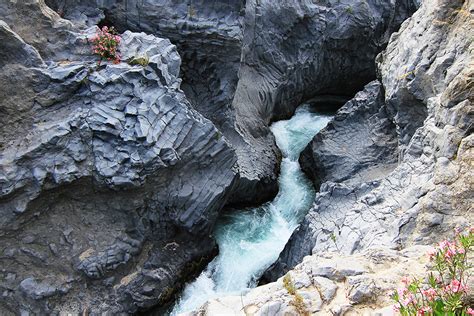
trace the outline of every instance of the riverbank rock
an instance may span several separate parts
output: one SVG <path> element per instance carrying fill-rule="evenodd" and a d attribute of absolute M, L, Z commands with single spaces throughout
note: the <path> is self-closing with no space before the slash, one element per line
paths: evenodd
<path fill-rule="evenodd" d="M 132 313 L 170 300 L 182 283 L 201 269 L 216 253 L 215 243 L 209 235 L 219 211 L 226 203 L 235 178 L 236 154 L 212 123 L 193 109 L 180 88 L 180 58 L 175 47 L 169 40 L 142 33 L 125 32 L 122 36 L 121 50 L 123 61 L 117 64 L 103 62 L 99 67 L 86 40 L 95 34 L 96 28 L 82 29 L 61 18 L 40 1 L 21 2 L 0 1 L 0 7 L 11 13 L 6 22 L 0 21 L 1 50 L 0 89 L 1 152 L 0 157 L 0 291 L 0 310 L 5 313 L 53 314 L 61 312 L 76 313 L 123 312 Z M 148 65 L 129 65 L 126 59 L 148 55 Z M 32 36 L 23 26 L 17 25 L 14 19 L 27 23 L 37 36 Z"/>
<path fill-rule="evenodd" d="M 381 82 L 367 86 L 365 91 L 343 107 L 333 122 L 315 138 L 305 151 L 302 161 L 306 169 L 321 186 L 312 208 L 301 225 L 294 233 L 277 262 L 265 275 L 266 280 L 274 280 L 293 267 L 307 255 L 317 256 L 328 251 L 338 251 L 344 254 L 356 253 L 375 246 L 399 249 L 415 244 L 430 244 L 452 234 L 454 227 L 472 226 L 474 205 L 472 127 L 473 117 L 472 44 L 465 35 L 472 34 L 473 1 L 426 0 L 421 7 L 393 36 L 385 51 L 376 58 Z M 371 93 L 377 85 L 383 90 L 383 103 L 378 96 L 378 107 L 363 107 L 377 94 Z M 357 114 L 362 120 L 350 120 L 351 114 Z M 389 129 L 390 124 L 396 126 L 396 135 Z M 394 154 L 399 162 L 394 169 Z M 361 104 L 360 96 L 369 96 Z M 387 142 L 387 147 L 379 146 Z"/>
<path fill-rule="evenodd" d="M 250 290 L 241 296 L 231 296 L 210 300 L 198 310 L 184 315 L 240 315 L 244 316 L 253 315 L 300 315 L 304 311 L 311 315 L 392 315 L 391 306 L 388 310 L 384 307 L 392 303 L 390 297 L 394 290 L 402 285 L 400 279 L 407 275 L 407 266 L 411 267 L 408 273 L 411 277 L 419 277 L 426 273 L 428 257 L 425 253 L 432 247 L 420 246 L 414 246 L 401 251 L 396 251 L 385 248 L 376 248 L 352 255 L 342 255 L 337 252 L 326 252 L 320 256 L 308 256 L 285 276 L 280 278 L 276 281 Z M 296 295 L 302 298 L 303 303 L 299 311 L 295 308 Z M 296 294 L 289 293 L 288 289 L 293 286 L 296 290 Z"/>
<path fill-rule="evenodd" d="M 313 140 L 301 154 L 300 161 L 303 170 L 313 180 L 316 187 L 327 181 L 335 182 L 354 183 L 366 182 L 373 179 L 379 179 L 395 168 L 397 161 L 397 141 L 396 128 L 388 114 L 384 101 L 384 92 L 382 84 L 376 80 L 369 84 L 351 100 L 338 110 L 334 118 Z"/>

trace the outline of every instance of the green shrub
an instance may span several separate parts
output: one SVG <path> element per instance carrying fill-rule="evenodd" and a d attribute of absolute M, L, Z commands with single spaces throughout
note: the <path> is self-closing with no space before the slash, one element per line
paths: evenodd
<path fill-rule="evenodd" d="M 424 284 L 421 280 L 404 278 L 402 280 L 404 286 L 393 293 L 393 298 L 396 303 L 393 308 L 403 316 L 420 315 L 474 315 L 474 310 L 468 304 L 467 299 L 470 294 L 470 289 L 468 285 L 469 273 L 472 267 L 472 250 L 474 246 L 474 228 L 472 228 L 465 233 L 456 232 L 455 238 L 453 242 L 446 240 L 440 242 L 436 249 L 429 253 L 430 259 L 433 264 L 435 271 L 431 271 Z"/>

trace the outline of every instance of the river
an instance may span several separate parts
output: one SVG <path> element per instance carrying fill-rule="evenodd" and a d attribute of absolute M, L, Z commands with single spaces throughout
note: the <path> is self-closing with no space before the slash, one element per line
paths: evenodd
<path fill-rule="evenodd" d="M 264 204 L 258 207 L 249 208 L 222 215 L 218 221 L 214 232 L 219 248 L 219 254 L 194 281 L 186 285 L 181 297 L 173 308 L 171 315 L 176 315 L 194 310 L 210 299 L 224 296 L 241 294 L 255 286 L 263 273 L 278 257 L 292 233 L 309 209 L 314 199 L 315 193 L 313 186 L 301 170 L 298 160 L 300 154 L 316 133 L 326 126 L 332 116 L 312 112 L 308 106 L 301 106 L 296 110 L 295 115 L 290 119 L 272 123 L 271 130 L 275 137 L 277 145 L 283 154 L 279 179 L 279 192 L 273 201 Z"/>

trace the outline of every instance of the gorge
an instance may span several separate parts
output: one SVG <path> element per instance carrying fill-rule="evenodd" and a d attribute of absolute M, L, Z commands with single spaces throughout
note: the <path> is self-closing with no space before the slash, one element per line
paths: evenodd
<path fill-rule="evenodd" d="M 198 308 L 209 299 L 229 295 L 240 295 L 246 290 L 255 286 L 262 274 L 277 258 L 295 228 L 307 212 L 314 198 L 314 189 L 299 167 L 298 159 L 300 153 L 316 133 L 325 126 L 330 119 L 330 115 L 313 114 L 307 105 L 297 108 L 295 115 L 289 121 L 279 121 L 272 124 L 271 129 L 276 138 L 276 142 L 283 155 L 279 179 L 279 192 L 274 200 L 261 206 L 245 210 L 234 210 L 229 214 L 224 214 L 221 219 L 217 222 L 214 234 L 219 248 L 219 254 L 208 266 L 196 280 L 185 287 L 183 294 L 170 315 L 175 315 Z"/>
<path fill-rule="evenodd" d="M 473 91 L 473 0 L 316 0 L 312 1 L 228 0 L 141 1 L 135 0 L 0 0 L 0 315 L 118 314 L 161 314 L 170 305 L 190 315 L 298 315 L 286 276 L 290 276 L 309 314 L 335 315 L 390 314 L 390 296 L 408 269 L 416 276 L 429 268 L 424 254 L 432 245 L 451 235 L 454 229 L 473 227 L 474 184 Z M 104 25 L 118 30 L 120 61 L 98 63 L 91 40 Z"/>

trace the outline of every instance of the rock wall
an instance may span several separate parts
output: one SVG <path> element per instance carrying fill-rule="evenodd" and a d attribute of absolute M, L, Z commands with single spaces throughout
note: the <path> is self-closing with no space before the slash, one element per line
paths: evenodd
<path fill-rule="evenodd" d="M 271 121 L 289 117 L 298 105 L 304 101 L 319 95 L 340 95 L 349 97 L 356 93 L 363 85 L 375 77 L 374 58 L 387 42 L 389 34 L 399 26 L 400 22 L 410 15 L 414 9 L 409 2 L 367 1 L 325 1 L 321 2 L 281 1 L 248 1 L 246 7 L 239 78 L 232 105 L 235 112 L 236 128 L 252 146 L 236 147 L 240 172 L 244 179 L 264 178 L 274 169 L 275 160 L 268 148 L 274 149 L 272 136 L 267 127 Z"/>
<path fill-rule="evenodd" d="M 169 40 L 142 33 L 124 32 L 121 47 L 123 60 L 147 54 L 150 62 L 145 67 L 129 65 L 125 62 L 115 65 L 104 63 L 98 67 L 86 39 L 95 34 L 95 28 L 81 29 L 62 19 L 40 1 L 2 2 L 0 6 L 12 14 L 0 22 L 1 50 L 1 98 L 0 213 L 1 311 L 16 313 L 20 311 L 44 314 L 62 311 L 77 312 L 132 312 L 166 302 L 185 280 L 215 255 L 215 244 L 209 233 L 220 210 L 226 203 L 236 175 L 234 168 L 236 157 L 233 150 L 212 123 L 194 110 L 180 88 L 180 58 L 175 47 Z M 30 25 L 30 29 L 38 30 L 35 36 L 16 24 L 16 18 Z M 65 34 L 64 38 L 60 36 L 50 43 L 52 33 Z"/>
<path fill-rule="evenodd" d="M 320 187 L 312 209 L 291 239 L 273 267 L 267 271 L 263 281 L 275 281 L 258 287 L 239 297 L 223 297 L 208 302 L 192 314 L 279 315 L 298 314 L 294 304 L 294 296 L 289 293 L 280 276 L 288 275 L 310 314 L 327 315 L 392 315 L 390 293 L 398 286 L 403 276 L 417 277 L 426 275 L 429 245 L 445 237 L 452 237 L 454 228 L 472 227 L 474 187 L 473 176 L 474 146 L 472 130 L 473 114 L 473 88 L 472 23 L 473 1 L 425 0 L 419 10 L 393 36 L 387 48 L 377 59 L 379 80 L 371 83 L 352 100 L 341 108 L 333 121 L 310 143 L 300 159 L 306 171 Z"/>
<path fill-rule="evenodd" d="M 425 0 L 418 11 L 393 35 L 387 48 L 377 59 L 380 81 L 371 84 L 338 112 L 334 122 L 313 139 L 301 159 L 307 170 L 321 186 L 312 208 L 281 254 L 279 260 L 265 275 L 265 280 L 274 280 L 296 265 L 307 255 L 317 256 L 327 251 L 338 251 L 344 254 L 356 253 L 375 246 L 399 249 L 415 244 L 430 244 L 451 233 L 454 227 L 472 226 L 473 187 L 472 172 L 473 150 L 472 146 L 473 98 L 471 41 L 473 1 Z M 383 99 L 375 89 L 383 89 Z M 361 119 L 351 119 L 355 114 Z"/>

